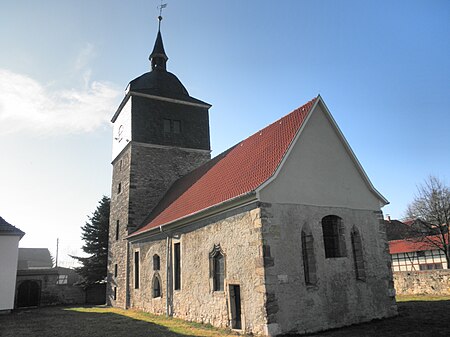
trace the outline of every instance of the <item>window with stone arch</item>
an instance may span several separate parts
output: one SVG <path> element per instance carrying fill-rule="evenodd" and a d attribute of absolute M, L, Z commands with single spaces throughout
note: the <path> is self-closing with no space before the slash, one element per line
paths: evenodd
<path fill-rule="evenodd" d="M 314 248 L 314 241 L 313 236 L 309 228 L 306 225 L 301 232 L 301 241 L 302 255 L 304 274 L 305 283 L 308 285 L 313 285 L 317 283 L 316 263 L 315 259 Z"/>
<path fill-rule="evenodd" d="M 153 270 L 156 271 L 160 270 L 160 258 L 158 254 L 154 254 L 153 257 Z"/>
<path fill-rule="evenodd" d="M 363 247 L 361 237 L 359 232 L 357 228 L 353 227 L 351 234 L 351 239 L 353 256 L 355 271 L 355 275 L 357 280 L 365 281 L 366 277 L 366 273 L 365 269 L 363 251 Z"/>
<path fill-rule="evenodd" d="M 219 245 L 215 245 L 210 253 L 210 279 L 212 279 L 212 287 L 213 291 L 224 291 L 225 267 L 225 256 L 221 248 L 219 243 Z"/>
<path fill-rule="evenodd" d="M 155 273 L 153 277 L 152 284 L 152 297 L 155 298 L 162 297 L 161 282 L 160 277 L 158 273 Z"/>
<path fill-rule="evenodd" d="M 334 258 L 343 257 L 347 256 L 346 252 L 345 237 L 345 231 L 344 224 L 341 218 L 335 215 L 329 215 L 322 218 L 322 225 L 325 255 L 326 258 Z"/>

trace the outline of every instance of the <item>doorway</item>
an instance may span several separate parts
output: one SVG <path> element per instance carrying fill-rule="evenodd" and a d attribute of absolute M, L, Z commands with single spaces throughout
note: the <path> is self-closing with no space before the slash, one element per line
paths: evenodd
<path fill-rule="evenodd" d="M 240 286 L 238 285 L 229 285 L 229 300 L 230 304 L 231 324 L 231 328 L 234 329 L 242 329 L 241 316 L 241 305 L 240 290 Z"/>
<path fill-rule="evenodd" d="M 39 305 L 40 293 L 40 285 L 38 281 L 26 280 L 20 284 L 18 288 L 17 299 L 17 308 L 26 307 L 33 307 Z"/>

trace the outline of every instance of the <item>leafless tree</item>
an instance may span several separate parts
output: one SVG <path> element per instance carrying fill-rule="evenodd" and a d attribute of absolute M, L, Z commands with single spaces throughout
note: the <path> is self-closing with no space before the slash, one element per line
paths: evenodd
<path fill-rule="evenodd" d="M 415 223 L 419 225 L 414 229 L 417 233 L 417 238 L 427 244 L 435 247 L 444 253 L 447 261 L 447 268 L 450 268 L 450 244 L 449 240 L 450 218 L 450 188 L 441 180 L 435 176 L 429 176 L 422 185 L 417 186 L 418 191 L 412 203 L 408 205 L 406 213 L 409 218 L 414 219 L 420 219 Z"/>

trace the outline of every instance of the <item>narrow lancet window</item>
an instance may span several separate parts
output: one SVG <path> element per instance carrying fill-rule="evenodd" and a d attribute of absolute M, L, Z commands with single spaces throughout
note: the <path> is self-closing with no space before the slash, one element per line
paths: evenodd
<path fill-rule="evenodd" d="M 363 249 L 361 237 L 356 227 L 352 229 L 351 237 L 352 247 L 354 262 L 356 279 L 364 281 L 366 279 L 366 275 L 364 263 L 363 253 Z"/>
<path fill-rule="evenodd" d="M 312 285 L 316 284 L 317 280 L 316 269 L 316 265 L 314 251 L 314 247 L 313 243 L 314 243 L 312 234 L 308 231 L 302 230 L 301 235 L 302 253 L 304 273 L 305 283 L 308 285 Z"/>
<path fill-rule="evenodd" d="M 152 287 L 152 297 L 154 298 L 161 297 L 161 282 L 159 276 L 160 275 L 155 274 L 153 278 Z"/>
<path fill-rule="evenodd" d="M 211 269 L 210 275 L 212 279 L 212 285 L 213 291 L 224 291 L 225 267 L 225 258 L 223 253 L 219 245 L 215 245 L 213 249 L 210 253 L 210 271 Z"/>

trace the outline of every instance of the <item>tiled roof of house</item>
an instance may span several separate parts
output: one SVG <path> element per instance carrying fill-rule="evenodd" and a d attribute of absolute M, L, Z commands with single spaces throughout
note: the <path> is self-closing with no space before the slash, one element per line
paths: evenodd
<path fill-rule="evenodd" d="M 25 233 L 16 227 L 10 224 L 1 217 L 0 218 L 0 234 L 7 235 L 15 235 L 20 236 L 22 237 Z"/>
<path fill-rule="evenodd" d="M 280 164 L 295 136 L 301 127 L 317 98 L 314 99 L 234 146 L 192 172 L 176 181 L 153 211 L 147 223 L 130 236 L 133 236 L 159 226 L 167 224 L 252 192 L 272 176 Z"/>
<path fill-rule="evenodd" d="M 434 236 L 429 236 L 425 239 L 421 238 L 413 238 L 405 240 L 394 240 L 389 242 L 390 255 L 391 254 L 406 253 L 418 251 L 433 250 L 439 249 L 436 245 L 440 246 L 441 238 L 437 235 L 432 235 Z"/>

